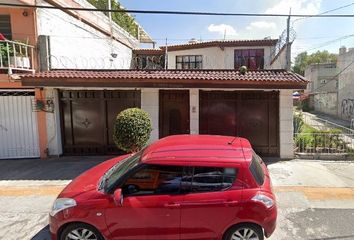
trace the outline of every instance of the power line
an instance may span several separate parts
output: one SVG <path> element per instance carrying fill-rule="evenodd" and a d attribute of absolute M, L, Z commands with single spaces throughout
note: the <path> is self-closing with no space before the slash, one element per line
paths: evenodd
<path fill-rule="evenodd" d="M 354 2 L 343 6 L 342 6 L 329 10 L 323 12 L 318 14 L 315 15 L 317 16 L 323 15 L 325 14 L 339 10 L 349 7 L 353 5 L 354 5 Z M 298 21 L 301 20 L 303 20 L 311 17 L 305 17 L 303 18 L 296 19 L 291 23 L 293 24 Z"/>
<path fill-rule="evenodd" d="M 110 10 L 106 9 L 88 8 L 66 7 L 45 6 L 37 5 L 18 4 L 6 3 L 0 3 L 0 6 L 16 7 L 27 8 L 39 8 L 48 9 L 65 10 L 78 11 L 101 12 L 106 12 L 125 13 L 148 14 L 153 14 L 176 15 L 190 15 L 213 16 L 227 16 L 250 17 L 289 17 L 289 16 L 289 14 L 277 14 L 255 13 L 234 13 L 212 12 L 202 12 L 180 11 L 176 11 L 154 10 L 144 10 L 122 9 L 112 9 Z M 309 17 L 324 18 L 322 17 L 329 18 L 350 18 L 354 17 L 354 14 L 342 14 L 322 15 L 300 14 L 292 14 L 290 17 L 303 17 L 307 18 Z"/>

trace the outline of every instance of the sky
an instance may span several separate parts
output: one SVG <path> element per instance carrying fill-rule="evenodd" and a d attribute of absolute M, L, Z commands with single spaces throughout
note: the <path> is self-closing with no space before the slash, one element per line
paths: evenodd
<path fill-rule="evenodd" d="M 233 39 L 262 39 L 266 37 L 277 38 L 286 28 L 286 18 L 274 17 L 240 17 L 206 16 L 164 15 L 140 14 L 133 14 L 138 22 L 157 43 L 158 46 L 165 45 L 166 37 L 168 44 L 184 43 L 193 38 L 200 40 Z M 347 5 L 352 4 L 348 7 L 329 13 L 332 14 L 354 14 L 354 0 L 120 0 L 120 2 L 126 9 L 192 11 L 243 13 L 265 13 L 288 14 L 291 9 L 291 14 L 319 14 L 323 12 Z M 300 52 L 306 51 L 310 53 L 320 50 L 327 50 L 333 53 L 338 53 L 338 49 L 342 46 L 346 46 L 347 48 L 354 47 L 354 18 L 309 18 L 301 19 L 291 18 L 291 24 L 296 33 L 296 37 L 292 49 L 292 57 L 296 56 Z"/>

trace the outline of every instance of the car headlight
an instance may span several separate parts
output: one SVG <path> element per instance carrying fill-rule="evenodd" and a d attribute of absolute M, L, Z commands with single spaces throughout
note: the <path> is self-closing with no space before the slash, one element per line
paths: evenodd
<path fill-rule="evenodd" d="M 75 200 L 70 198 L 59 198 L 54 201 L 52 209 L 50 213 L 51 216 L 53 216 L 57 213 L 65 209 L 76 206 L 77 205 Z"/>
<path fill-rule="evenodd" d="M 261 194 L 258 194 L 252 198 L 253 201 L 260 202 L 266 206 L 267 208 L 271 208 L 274 204 L 274 201 L 269 197 L 265 195 Z"/>

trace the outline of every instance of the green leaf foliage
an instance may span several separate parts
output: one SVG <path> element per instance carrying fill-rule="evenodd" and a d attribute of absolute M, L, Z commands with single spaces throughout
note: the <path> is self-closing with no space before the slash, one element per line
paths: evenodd
<path fill-rule="evenodd" d="M 308 54 L 307 52 L 303 52 L 297 55 L 295 59 L 295 63 L 293 67 L 294 72 L 304 76 L 305 70 L 309 65 L 316 63 L 333 63 L 337 61 L 337 55 L 335 54 L 330 53 L 326 50 L 322 51 L 318 51 L 309 55 Z"/>
<path fill-rule="evenodd" d="M 138 108 L 129 108 L 119 113 L 117 116 L 114 127 L 113 139 L 117 147 L 127 152 L 136 152 L 142 149 L 146 144 L 150 137 L 150 134 L 152 130 L 152 125 L 150 117 L 148 113 Z"/>
<path fill-rule="evenodd" d="M 124 12 L 112 12 L 112 21 L 114 22 L 124 29 L 137 39 L 138 37 L 138 26 L 134 18 L 130 15 Z M 98 9 L 108 9 L 108 1 L 106 0 L 87 0 L 88 2 Z M 123 9 L 120 4 L 120 3 L 115 0 L 111 0 L 111 9 L 114 10 L 118 10 Z M 108 15 L 108 12 L 104 12 L 104 14 Z"/>

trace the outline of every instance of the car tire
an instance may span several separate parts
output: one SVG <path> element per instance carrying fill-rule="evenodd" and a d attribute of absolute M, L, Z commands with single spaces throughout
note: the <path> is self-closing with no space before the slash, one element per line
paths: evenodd
<path fill-rule="evenodd" d="M 258 239 L 259 240 L 264 240 L 264 236 L 263 231 L 261 227 L 255 224 L 239 224 L 230 228 L 226 233 L 223 239 L 224 240 L 232 240 L 234 235 L 238 236 L 248 236 L 249 238 L 253 237 L 257 237 Z M 241 237 L 239 238 L 242 239 Z"/>
<path fill-rule="evenodd" d="M 89 237 L 88 240 L 104 240 L 104 239 L 97 229 L 96 230 L 93 226 L 83 223 L 73 223 L 64 228 L 60 235 L 60 240 L 74 240 L 76 236 L 77 237 L 86 237 L 84 236 Z M 70 237 L 70 236 L 74 236 L 75 237 Z"/>

